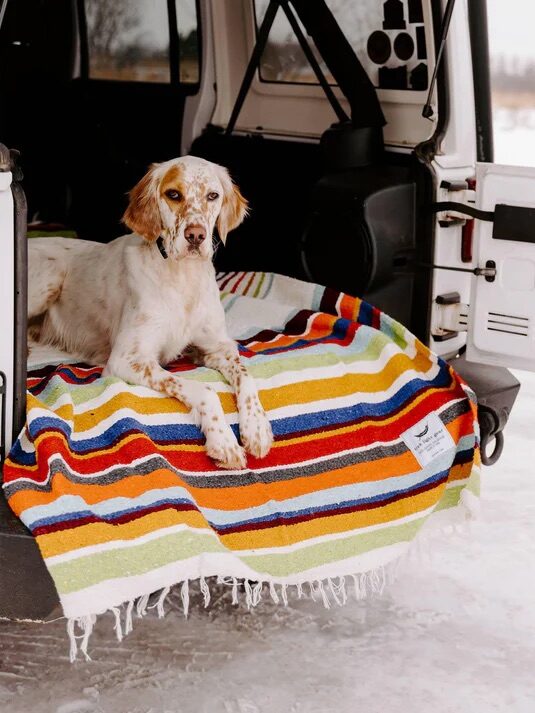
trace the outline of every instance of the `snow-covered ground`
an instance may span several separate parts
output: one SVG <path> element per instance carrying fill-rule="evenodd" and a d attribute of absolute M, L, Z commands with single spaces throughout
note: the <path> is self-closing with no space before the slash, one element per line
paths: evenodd
<path fill-rule="evenodd" d="M 250 612 L 230 603 L 230 592 L 222 585 L 219 599 L 204 611 L 198 598 L 191 603 L 189 620 L 182 619 L 179 595 L 172 596 L 165 619 L 149 618 L 137 621 L 133 632 L 119 645 L 113 632 L 111 617 L 101 617 L 91 641 L 92 663 L 69 663 L 64 621 L 43 625 L 0 623 L 0 710 L 12 713 L 284 713 L 384 713 L 532 713 L 535 709 L 535 465 L 534 453 L 535 375 L 519 374 L 523 387 L 507 430 L 505 453 L 497 466 L 484 470 L 482 518 L 464 535 L 455 534 L 434 543 L 429 556 L 408 563 L 397 582 L 382 595 L 366 602 L 349 602 L 345 607 L 327 610 L 308 600 L 291 600 L 287 609 L 266 601 Z M 498 137 L 496 161 L 506 163 L 526 163 L 529 149 L 535 166 L 535 130 L 527 128 L 509 132 L 504 120 Z"/>
<path fill-rule="evenodd" d="M 535 107 L 526 107 L 525 109 L 513 110 L 502 108 L 495 110 L 493 118 L 494 122 L 495 162 L 504 164 L 526 166 L 524 165 L 535 166 Z"/>
<path fill-rule="evenodd" d="M 398 581 L 383 594 L 367 602 L 350 602 L 344 607 L 327 610 L 311 601 L 291 600 L 288 609 L 265 602 L 252 611 L 232 606 L 227 588 L 221 587 L 219 601 L 204 611 L 198 597 L 192 604 L 188 621 L 183 620 L 178 594 L 172 598 L 165 619 L 149 618 L 136 621 L 133 633 L 119 644 L 113 634 L 111 617 L 101 617 L 91 642 L 92 663 L 69 663 L 64 621 L 43 625 L 0 623 L 0 710 L 12 713 L 350 713 L 360 710 L 370 713 L 491 713 L 532 713 L 535 708 L 535 466 L 533 458 L 535 375 L 522 374 L 523 388 L 507 431 L 505 454 L 497 466 L 484 470 L 482 518 L 465 535 L 454 534 L 434 543 L 430 554 L 407 564 Z"/>

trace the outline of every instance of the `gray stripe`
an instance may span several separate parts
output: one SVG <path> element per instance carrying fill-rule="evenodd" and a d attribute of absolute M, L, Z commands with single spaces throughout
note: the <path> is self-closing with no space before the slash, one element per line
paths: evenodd
<path fill-rule="evenodd" d="M 171 470 L 187 485 L 199 488 L 221 488 L 238 487 L 258 483 L 270 483 L 289 480 L 305 476 L 311 476 L 348 466 L 371 462 L 403 454 L 408 450 L 403 441 L 391 445 L 367 446 L 324 460 L 285 466 L 278 466 L 272 470 L 259 472 L 246 470 L 235 473 L 219 470 L 207 475 L 197 475 L 184 472 L 174 467 L 164 458 L 158 455 L 134 466 L 122 465 L 103 474 L 81 476 L 70 471 L 65 463 L 59 458 L 50 461 L 50 471 L 59 472 L 70 481 L 77 484 L 94 484 L 103 485 L 112 484 L 130 476 L 141 475 L 149 475 L 157 469 Z M 4 491 L 7 498 L 19 491 L 26 490 L 49 492 L 53 489 L 50 480 L 45 484 L 32 483 L 25 481 L 15 481 L 4 485 Z M 448 423 L 467 411 L 467 400 L 453 404 L 440 414 L 442 421 Z"/>

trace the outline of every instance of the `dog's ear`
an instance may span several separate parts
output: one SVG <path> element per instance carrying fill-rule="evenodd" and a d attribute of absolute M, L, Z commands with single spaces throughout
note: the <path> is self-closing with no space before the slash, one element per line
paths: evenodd
<path fill-rule="evenodd" d="M 136 185 L 129 193 L 129 204 L 122 218 L 123 222 L 134 232 L 140 235 L 149 241 L 153 241 L 158 238 L 162 230 L 162 224 L 158 201 L 156 181 L 154 179 L 154 170 L 158 164 L 152 164 L 149 171 Z"/>
<path fill-rule="evenodd" d="M 217 227 L 220 239 L 224 243 L 226 242 L 227 234 L 241 224 L 248 212 L 248 202 L 242 195 L 239 189 L 233 182 L 226 168 L 219 166 L 219 176 L 224 190 L 222 207 L 217 220 Z"/>

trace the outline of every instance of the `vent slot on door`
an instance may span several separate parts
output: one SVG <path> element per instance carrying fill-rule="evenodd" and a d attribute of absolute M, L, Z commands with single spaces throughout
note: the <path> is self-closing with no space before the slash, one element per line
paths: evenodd
<path fill-rule="evenodd" d="M 488 312 L 487 327 L 488 331 L 505 333 L 519 336 L 528 337 L 530 321 L 528 317 L 522 317 L 508 314 Z"/>

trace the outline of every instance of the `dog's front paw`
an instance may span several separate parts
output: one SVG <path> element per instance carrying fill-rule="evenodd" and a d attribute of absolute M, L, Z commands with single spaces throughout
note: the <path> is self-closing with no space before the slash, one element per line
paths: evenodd
<path fill-rule="evenodd" d="M 244 469 L 246 466 L 246 455 L 244 450 L 237 441 L 231 429 L 227 425 L 227 429 L 217 429 L 208 433 L 206 441 L 206 449 L 207 453 L 215 462 L 218 467 L 226 469 Z"/>
<path fill-rule="evenodd" d="M 240 418 L 240 430 L 241 440 L 244 445 L 246 450 L 252 455 L 258 458 L 262 458 L 266 456 L 270 450 L 273 442 L 273 435 L 271 425 L 261 405 L 257 408 L 247 412 L 246 415 Z"/>

